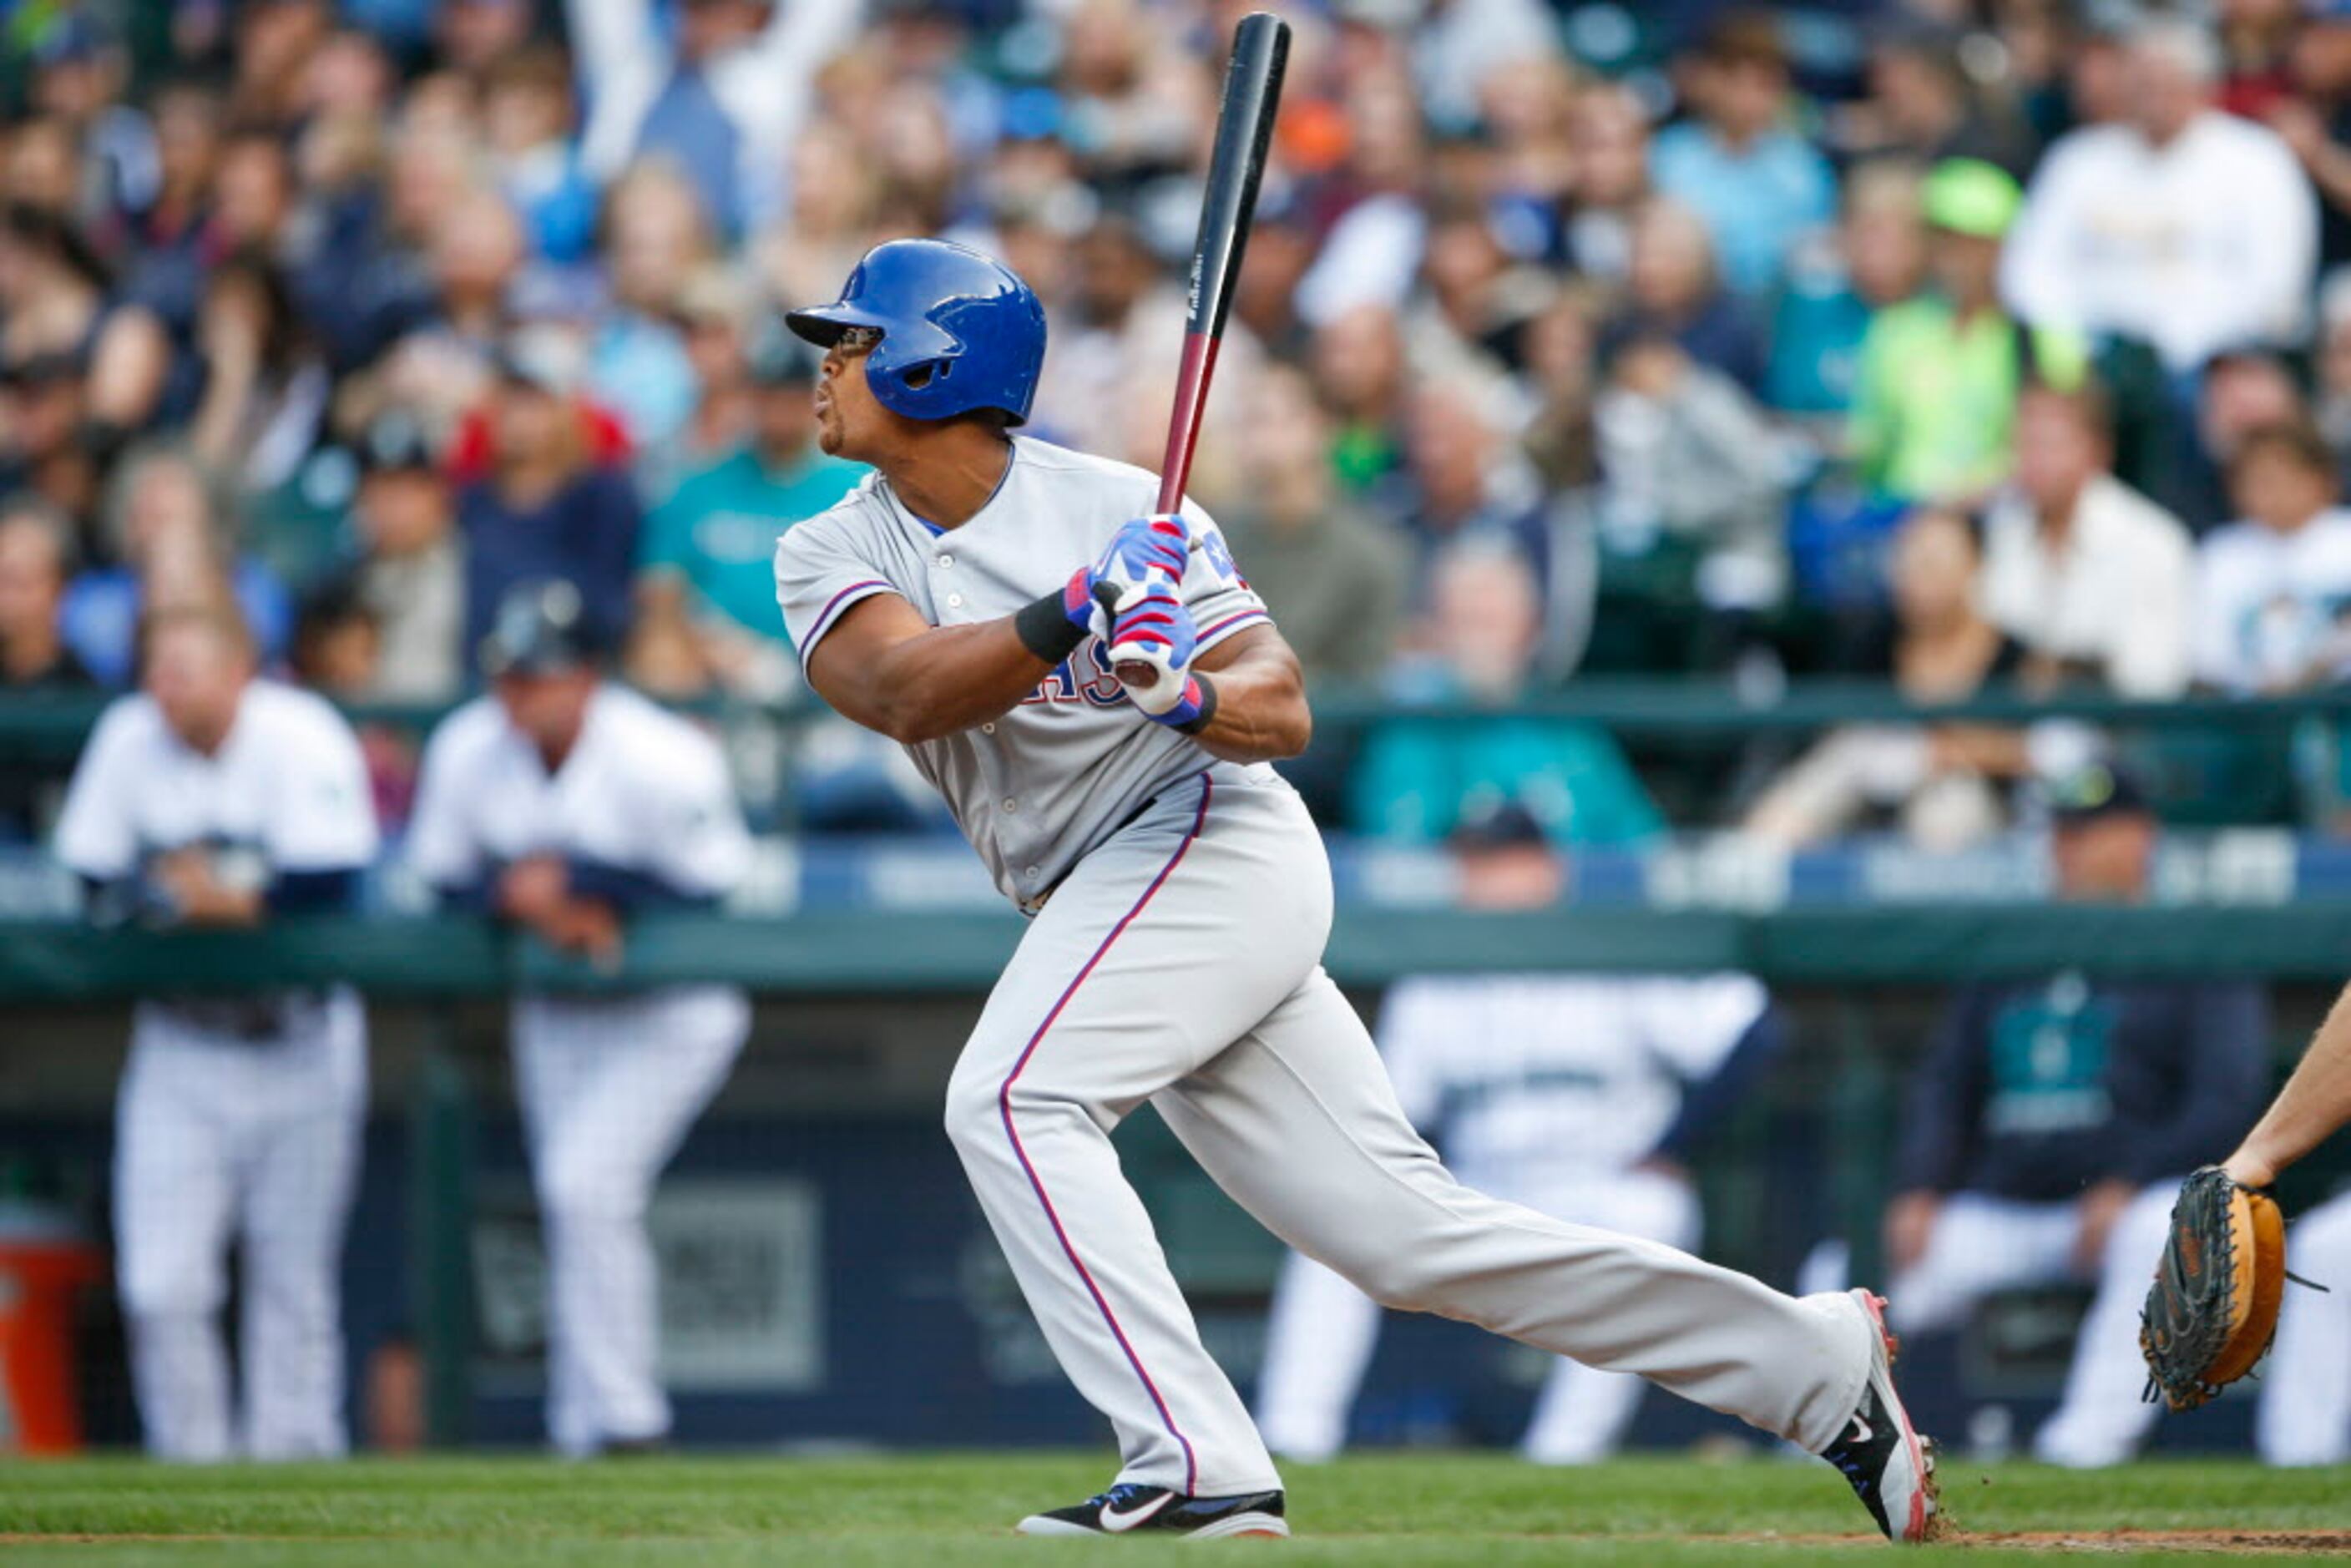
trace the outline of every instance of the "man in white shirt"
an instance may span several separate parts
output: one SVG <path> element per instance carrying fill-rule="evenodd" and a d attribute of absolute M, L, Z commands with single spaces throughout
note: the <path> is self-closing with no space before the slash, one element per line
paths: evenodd
<path fill-rule="evenodd" d="M 2210 101 L 2220 58 L 2211 37 L 2190 23 L 2158 20 L 2134 33 L 2127 51 L 2126 120 L 2074 131 L 2053 146 L 2034 178 L 2002 257 L 2002 292 L 2012 310 L 2032 326 L 2109 334 L 2148 341 L 2173 372 L 2191 372 L 2219 349 L 2248 341 L 2297 341 L 2304 332 L 2315 264 L 2317 208 L 2309 183 L 2283 139 L 2262 126 L 2220 112 Z"/>
<path fill-rule="evenodd" d="M 2216 531 L 2204 541 L 2199 555 L 2194 601 L 2193 643 L 2197 679 L 2232 693 L 2280 692 L 2340 677 L 2351 668 L 2351 641 L 2343 616 L 2351 604 L 2351 513 L 2336 506 L 2338 486 L 2332 453 L 2316 429 L 2299 423 L 2261 426 L 2242 439 L 2230 465 L 2230 490 L 2241 520 Z"/>
<path fill-rule="evenodd" d="M 184 1461 L 330 1458 L 347 1449 L 339 1274 L 344 1231 L 355 1190 L 366 1090 L 365 1013 L 350 986 L 331 985 L 216 994 L 146 996 L 137 1004 L 118 1106 L 114 1177 L 117 1271 L 146 1448 L 156 1458 Z M 377 826 L 360 745 L 347 722 L 316 695 L 255 677 L 251 641 L 233 608 L 205 606 L 151 613 L 142 629 L 142 690 L 110 704 L 80 757 L 57 831 L 55 853 L 89 885 L 93 918 L 179 927 L 247 928 L 349 906 L 377 849 Z M 230 1360 L 218 1319 L 229 1295 L 229 1253 L 240 1249 L 242 1401 L 232 1398 Z"/>
<path fill-rule="evenodd" d="M 2193 560 L 2190 537 L 2179 520 L 2111 476 L 2108 417 L 2103 398 L 2093 387 L 2069 392 L 2033 385 L 2018 399 L 2014 480 L 1988 510 L 1981 594 L 1983 614 L 2029 652 L 2028 675 L 2051 684 L 2084 674 L 2125 696 L 2157 699 L 2179 694 L 2189 679 L 2188 624 Z"/>

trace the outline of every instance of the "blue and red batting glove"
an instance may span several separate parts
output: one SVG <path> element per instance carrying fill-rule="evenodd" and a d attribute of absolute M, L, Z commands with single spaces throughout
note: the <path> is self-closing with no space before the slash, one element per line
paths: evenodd
<path fill-rule="evenodd" d="M 1131 519 L 1118 529 L 1096 561 L 1074 573 L 1065 585 L 1062 595 L 1063 614 L 1079 631 L 1108 640 L 1112 622 L 1123 606 L 1155 580 L 1180 585 L 1190 559 L 1191 534 L 1181 516 L 1163 515 Z"/>
<path fill-rule="evenodd" d="M 1197 623 L 1173 584 L 1155 579 L 1140 596 L 1131 599 L 1113 619 L 1105 656 L 1137 709 L 1155 720 L 1178 728 L 1200 723 L 1213 706 L 1213 695 L 1189 668 L 1197 646 Z M 1138 664 L 1149 667 L 1155 676 L 1146 685 L 1125 682 L 1125 672 Z"/>

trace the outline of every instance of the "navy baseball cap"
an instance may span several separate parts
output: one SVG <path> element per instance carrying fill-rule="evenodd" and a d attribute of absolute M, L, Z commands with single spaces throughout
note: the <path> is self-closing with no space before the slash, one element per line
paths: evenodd
<path fill-rule="evenodd" d="M 2150 814 L 2153 809 L 2146 792 L 2133 776 L 2107 762 L 2092 763 L 2049 780 L 2046 789 L 2052 820 L 2059 826 L 2079 826 L 2113 816 Z"/>
<path fill-rule="evenodd" d="M 500 601 L 491 626 L 479 649 L 483 672 L 493 679 L 507 676 L 563 674 L 599 664 L 611 645 L 575 583 L 560 579 L 523 581 L 509 589 Z"/>

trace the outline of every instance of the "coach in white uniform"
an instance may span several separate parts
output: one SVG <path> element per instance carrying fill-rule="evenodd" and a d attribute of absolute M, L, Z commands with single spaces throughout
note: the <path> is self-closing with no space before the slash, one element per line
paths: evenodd
<path fill-rule="evenodd" d="M 1654 1242 L 1552 1219 L 1462 1186 L 1402 1114 L 1364 1025 L 1319 965 L 1332 915 L 1328 861 L 1304 806 L 1268 764 L 1303 749 L 1311 726 L 1297 663 L 1203 513 L 1147 517 L 1157 486 L 1142 471 L 1007 434 L 1027 415 L 1044 351 L 1044 313 L 1029 288 L 1000 264 L 954 245 L 915 239 L 880 246 L 859 264 L 838 303 L 791 313 L 793 329 L 829 348 L 816 402 L 822 446 L 879 470 L 855 495 L 783 534 L 776 559 L 780 605 L 812 685 L 836 709 L 903 743 L 1030 926 L 977 1021 L 947 1087 L 946 1130 L 1048 1340 L 1077 1385 L 1115 1427 L 1124 1462 L 1108 1491 L 1021 1521 L 1027 1533 L 1286 1534 L 1285 1499 L 1262 1439 L 1198 1332 L 1110 1141 L 1110 1129 L 1147 1099 L 1216 1181 L 1276 1233 L 1391 1304 L 1451 1315 L 1604 1369 L 1638 1374 L 1807 1447 L 1839 1466 L 1881 1529 L 1907 1541 L 1929 1532 L 1933 1486 L 1920 1438 L 1901 1410 L 1876 1301 L 1862 1291 L 1798 1300 Z"/>
<path fill-rule="evenodd" d="M 118 1111 L 114 1183 L 119 1281 L 146 1446 L 157 1457 L 183 1460 L 323 1458 L 347 1450 L 338 1270 L 356 1175 L 365 1098 L 365 1020 L 360 999 L 347 986 L 204 998 L 150 998 L 138 1004 Z M 95 917 L 194 927 L 252 927 L 285 915 L 348 905 L 378 841 L 361 751 L 349 725 L 317 695 L 255 677 L 251 643 L 231 608 L 162 612 L 144 625 L 143 690 L 109 706 L 78 763 L 57 831 L 56 853 L 88 883 Z M 227 1295 L 227 1252 L 242 1240 L 242 1423 L 233 1416 L 226 1349 L 216 1319 Z"/>
<path fill-rule="evenodd" d="M 720 747 L 698 727 L 600 676 L 599 661 L 614 639 L 594 624 L 569 582 L 519 584 L 501 604 L 482 656 L 496 690 L 451 714 L 429 741 L 407 852 L 415 869 L 452 904 L 493 914 L 604 963 L 618 960 L 626 915 L 642 908 L 713 904 L 737 883 L 750 851 Z M 671 1411 L 658 1379 L 658 1280 L 643 1218 L 657 1176 L 726 1078 L 748 1030 L 748 998 L 734 987 L 684 984 L 620 995 L 525 995 L 512 1010 L 517 1081 L 549 1260 L 549 1425 L 556 1447 L 573 1456 L 643 1448 L 666 1437 Z"/>
<path fill-rule="evenodd" d="M 1778 1032 L 1766 991 L 1753 977 L 1489 973 L 1406 977 L 1387 990 L 1377 1030 L 1382 1054 L 1405 1113 L 1437 1142 L 1463 1183 L 1569 1223 L 1610 1228 L 1686 1250 L 1698 1245 L 1703 1214 L 1682 1160 L 1713 1112 L 1729 1102 L 1772 1048 Z M 1330 1269 L 1295 1252 L 1285 1261 L 1274 1296 L 1256 1414 L 1272 1451 L 1297 1459 L 1329 1460 L 1343 1448 L 1349 1411 L 1374 1355 L 1380 1308 Z M 1593 1463 L 1614 1452 L 1639 1406 L 1642 1380 L 1562 1358 L 1548 1375 L 1520 1448 L 1528 1459 L 1549 1464 Z M 1507 802 L 1454 835 L 1461 905 L 1482 910 L 1542 907 L 1556 902 L 1564 869 L 1532 817 Z"/>

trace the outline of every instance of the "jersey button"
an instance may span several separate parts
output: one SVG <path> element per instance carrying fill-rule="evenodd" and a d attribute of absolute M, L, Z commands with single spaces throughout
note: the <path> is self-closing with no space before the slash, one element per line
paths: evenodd
<path fill-rule="evenodd" d="M 1002 810 L 1007 813 L 1013 813 L 1017 811 L 1017 800 L 1013 798 L 1006 798 L 1001 804 Z"/>
<path fill-rule="evenodd" d="M 981 727 L 984 733 L 992 735 L 996 730 L 996 724 L 992 722 L 987 722 Z"/>
<path fill-rule="evenodd" d="M 947 602 L 950 608 L 961 608 L 964 602 L 963 595 L 958 594 L 950 594 Z"/>
<path fill-rule="evenodd" d="M 955 558 L 950 554 L 943 554 L 936 558 L 936 565 L 943 569 L 951 569 L 955 562 Z"/>
<path fill-rule="evenodd" d="M 1028 880 L 1036 881 L 1041 876 L 1040 869 L 1035 866 L 1031 866 L 1026 869 L 1025 874 Z"/>

